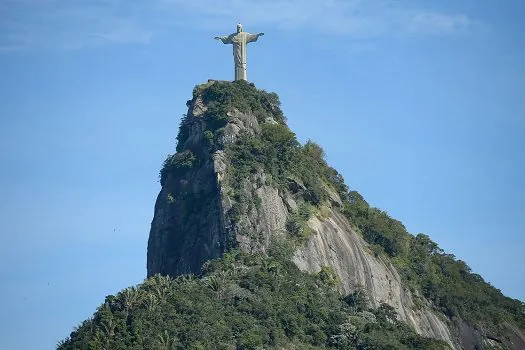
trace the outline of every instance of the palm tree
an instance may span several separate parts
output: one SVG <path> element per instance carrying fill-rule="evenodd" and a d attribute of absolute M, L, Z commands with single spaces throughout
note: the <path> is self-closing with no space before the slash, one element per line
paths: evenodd
<path fill-rule="evenodd" d="M 89 348 L 91 349 L 98 350 L 109 350 L 110 341 L 108 337 L 103 334 L 100 330 L 97 330 L 89 344 Z"/>
<path fill-rule="evenodd" d="M 205 278 L 205 282 L 206 286 L 216 293 L 217 299 L 219 299 L 220 298 L 223 282 L 222 278 L 217 275 L 213 275 Z"/>
<path fill-rule="evenodd" d="M 143 299 L 143 303 L 144 303 L 148 311 L 149 312 L 150 312 L 154 311 L 158 303 L 157 297 L 153 294 L 149 293 L 147 293 L 145 298 Z"/>
<path fill-rule="evenodd" d="M 122 297 L 124 309 L 127 313 L 136 305 L 140 303 L 141 295 L 141 294 L 136 287 L 131 287 L 124 289 L 122 292 Z"/>
<path fill-rule="evenodd" d="M 167 330 L 165 330 L 163 334 L 158 335 L 157 344 L 159 346 L 159 350 L 172 350 L 176 349 L 179 344 L 180 344 L 178 338 L 175 336 L 172 337 L 169 335 Z"/>
<path fill-rule="evenodd" d="M 109 339 L 113 338 L 115 334 L 116 324 L 112 317 L 107 319 L 101 322 L 102 328 L 107 338 Z"/>
<path fill-rule="evenodd" d="M 175 279 L 175 283 L 180 284 L 192 283 L 192 282 L 196 281 L 196 276 L 192 274 L 188 274 L 184 275 L 180 275 Z"/>
<path fill-rule="evenodd" d="M 70 341 L 69 337 L 65 339 L 63 339 L 58 341 L 56 345 L 57 350 L 61 348 L 65 348 L 65 347 L 68 343 Z"/>
<path fill-rule="evenodd" d="M 176 283 L 176 280 L 169 276 L 163 276 L 158 273 L 144 282 L 144 285 L 149 294 L 155 295 L 156 303 L 165 303 L 171 287 Z M 151 300 L 148 301 L 151 302 Z"/>

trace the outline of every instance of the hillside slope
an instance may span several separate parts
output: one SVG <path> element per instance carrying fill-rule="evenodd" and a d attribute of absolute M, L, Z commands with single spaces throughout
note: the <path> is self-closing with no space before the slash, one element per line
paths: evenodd
<path fill-rule="evenodd" d="M 411 236 L 400 223 L 381 211 L 370 207 L 357 192 L 349 191 L 341 176 L 324 161 L 322 148 L 311 141 L 302 146 L 286 125 L 277 95 L 264 92 L 243 81 L 231 82 L 211 81 L 195 88 L 178 135 L 177 153 L 167 157 L 160 174 L 162 188 L 157 199 L 148 244 L 147 266 L 150 279 L 137 289 L 127 289 L 115 297 L 109 296 L 93 318 L 89 320 L 62 345 L 62 349 L 81 348 L 78 344 L 113 344 L 111 348 L 156 348 L 168 338 L 172 348 L 234 349 L 263 348 L 325 348 L 450 348 L 463 349 L 486 348 L 525 348 L 525 320 L 523 303 L 506 297 L 469 270 L 466 264 L 443 252 L 425 235 Z M 206 343 L 199 334 L 190 336 L 197 326 L 225 336 Z M 197 274 L 201 278 L 163 279 L 156 274 L 174 276 Z M 153 313 L 156 325 L 148 324 L 144 311 Z M 242 318 L 250 327 L 240 329 L 237 324 Z M 202 307 L 207 304 L 214 312 Z"/>

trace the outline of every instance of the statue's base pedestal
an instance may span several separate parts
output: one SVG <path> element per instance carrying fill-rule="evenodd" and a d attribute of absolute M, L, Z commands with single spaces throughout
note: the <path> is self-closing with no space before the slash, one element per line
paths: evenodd
<path fill-rule="evenodd" d="M 231 80 L 222 80 L 212 79 L 208 79 L 207 81 L 208 83 L 221 82 L 234 82 Z"/>

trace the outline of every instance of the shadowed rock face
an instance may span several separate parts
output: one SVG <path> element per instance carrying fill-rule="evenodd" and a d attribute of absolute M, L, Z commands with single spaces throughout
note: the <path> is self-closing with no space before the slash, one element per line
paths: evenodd
<path fill-rule="evenodd" d="M 158 273 L 165 275 L 195 274 L 199 272 L 204 262 L 222 256 L 226 246 L 226 231 L 222 216 L 220 189 L 217 179 L 216 161 L 203 144 L 203 133 L 206 127 L 201 115 L 205 112 L 205 108 L 200 97 L 191 104 L 186 125 L 189 136 L 184 145 L 184 150 L 191 150 L 198 155 L 200 163 L 195 167 L 182 174 L 168 176 L 156 200 L 154 216 L 152 223 L 148 242 L 147 265 L 147 273 L 148 277 Z"/>
<path fill-rule="evenodd" d="M 205 165 L 196 171 L 191 172 L 183 178 L 169 179 L 159 194 L 156 202 L 154 216 L 149 237 L 147 265 L 148 277 L 158 273 L 172 276 L 199 272 L 201 267 L 205 261 L 220 257 L 225 250 L 225 241 L 224 226 L 221 222 L 221 214 L 219 194 L 214 182 L 214 174 L 209 165 Z"/>
<path fill-rule="evenodd" d="M 199 160 L 198 164 L 185 172 L 167 177 L 157 198 L 148 244 L 147 265 L 148 277 L 158 273 L 165 275 L 199 274 L 205 261 L 221 257 L 228 247 L 234 245 L 247 252 L 266 252 L 272 234 L 285 234 L 287 220 L 298 207 L 293 193 L 270 186 L 266 175 L 262 170 L 255 174 L 253 179 L 242 184 L 243 196 L 250 201 L 256 200 L 260 205 L 247 211 L 241 218 L 242 226 L 234 224 L 230 214 L 234 200 L 227 174 L 230 161 L 223 150 L 211 152 L 203 139 L 206 124 L 203 118 L 209 108 L 198 93 L 190 103 L 184 128 L 187 135 L 182 150 L 192 150 Z M 372 252 L 369 246 L 340 212 L 341 200 L 336 193 L 331 193 L 328 214 L 321 218 L 314 216 L 307 221 L 313 232 L 307 241 L 295 251 L 293 260 L 300 269 L 314 274 L 326 266 L 331 266 L 340 277 L 342 293 L 349 293 L 358 289 L 363 290 L 375 306 L 385 303 L 395 308 L 401 320 L 405 321 L 421 335 L 444 340 L 454 349 L 482 349 L 489 345 L 497 348 L 503 341 L 491 338 L 461 321 L 453 323 L 423 299 L 423 306 L 415 307 L 412 293 L 403 286 L 400 276 L 392 265 Z M 241 131 L 259 135 L 262 126 L 252 114 L 231 110 L 220 141 L 224 146 L 234 142 Z M 509 327 L 509 341 L 504 343 L 516 349 L 525 349 L 525 338 L 519 329 Z M 264 123 L 276 123 L 270 117 Z"/>

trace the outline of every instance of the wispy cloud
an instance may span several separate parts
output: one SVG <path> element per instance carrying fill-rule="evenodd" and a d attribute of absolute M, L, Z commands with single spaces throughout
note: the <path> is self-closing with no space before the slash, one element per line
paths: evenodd
<path fill-rule="evenodd" d="M 15 0 L 4 0 L 0 5 L 0 18 L 4 19 L 0 23 L 0 50 L 31 48 L 44 48 L 77 49 L 102 45 L 109 43 L 147 43 L 155 34 L 151 27 L 142 21 L 137 10 L 128 2 L 116 0 L 104 0 L 88 1 L 72 0 L 68 1 L 60 0 Z"/>
<path fill-rule="evenodd" d="M 451 34 L 471 27 L 475 22 L 465 15 L 446 15 L 441 13 L 431 12 L 414 12 L 411 16 L 407 29 L 410 31 L 421 34 Z"/>
<path fill-rule="evenodd" d="M 391 34 L 410 35 L 448 35 L 469 29 L 475 22 L 464 14 L 438 12 L 423 8 L 408 7 L 399 1 L 377 0 L 231 0 L 227 2 L 220 0 L 64 0 L 3 0 L 0 5 L 0 52 L 32 48 L 76 49 L 114 43 L 147 43 L 158 34 L 178 25 L 192 26 L 196 30 L 226 30 L 239 21 L 258 27 L 273 27 L 280 30 L 291 31 L 303 30 L 316 34 L 329 34 L 360 38 L 378 37 Z"/>
<path fill-rule="evenodd" d="M 360 37 L 367 37 L 383 35 L 394 32 L 398 33 L 422 35 L 439 35 L 450 34 L 467 29 L 476 23 L 465 14 L 444 13 L 421 8 L 408 7 L 400 1 L 376 0 L 270 0 L 263 1 L 255 0 L 232 0 L 225 5 L 225 1 L 217 0 L 160 0 L 166 8 L 172 7 L 190 14 L 198 13 L 197 19 L 191 15 L 191 20 L 210 28 L 214 28 L 228 24 L 229 26 L 238 21 L 249 23 L 253 25 L 272 25 L 284 30 L 308 30 L 313 32 Z"/>

